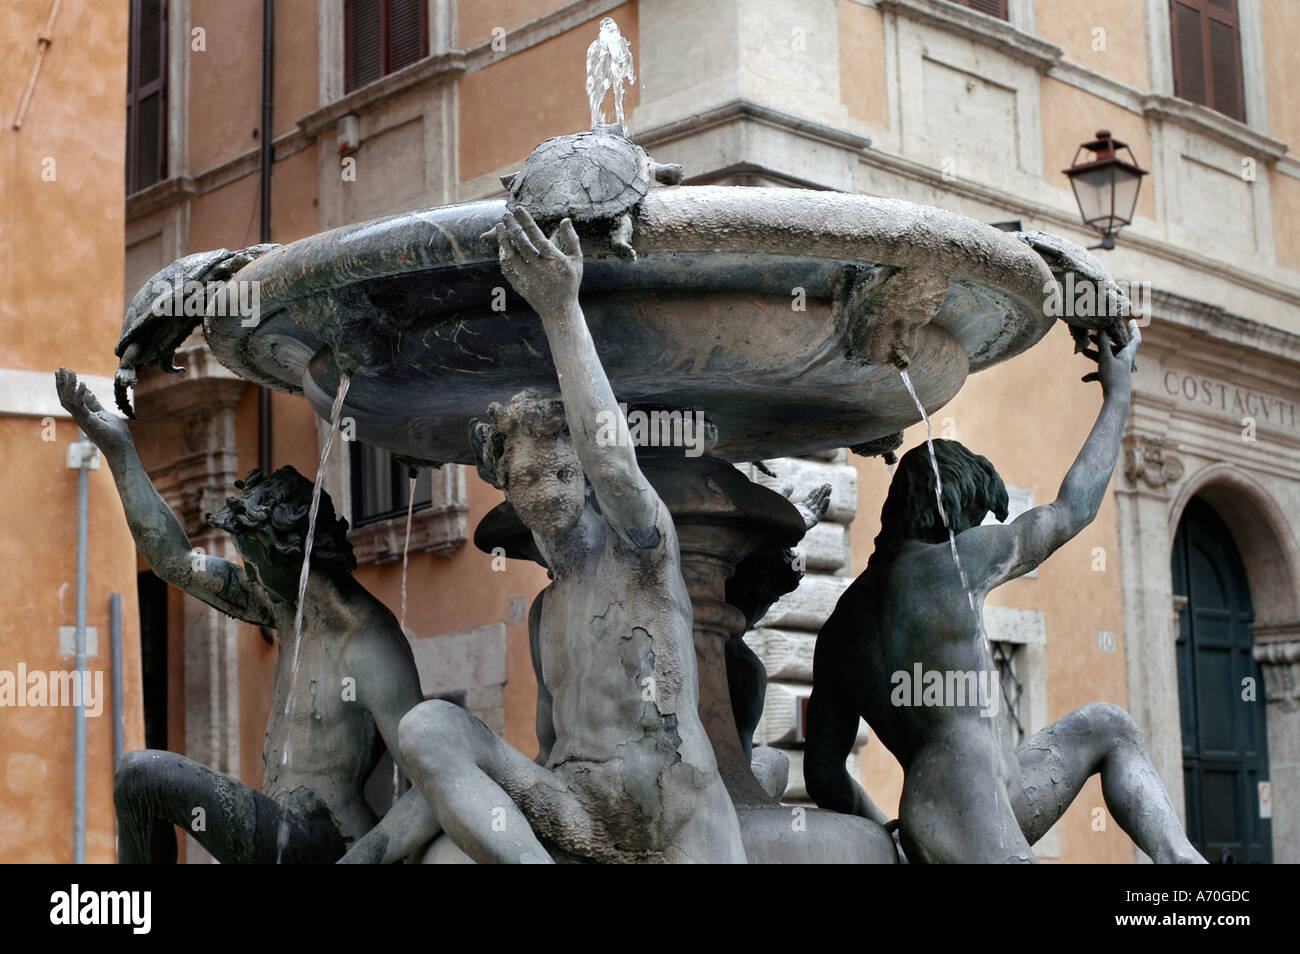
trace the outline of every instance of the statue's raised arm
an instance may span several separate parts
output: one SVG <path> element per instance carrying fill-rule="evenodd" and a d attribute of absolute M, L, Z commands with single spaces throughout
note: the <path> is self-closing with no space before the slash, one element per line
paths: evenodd
<path fill-rule="evenodd" d="M 1130 371 L 1142 338 L 1135 321 L 1130 323 L 1127 345 L 1121 348 L 1115 347 L 1105 333 L 1093 333 L 1094 349 L 1083 352 L 1098 361 L 1098 370 L 1085 376 L 1084 380 L 1100 380 L 1104 400 L 1096 422 L 1052 503 L 1029 510 L 1010 524 L 975 527 L 958 535 L 958 551 L 976 589 L 983 593 L 1033 570 L 1094 520 L 1104 498 L 1118 456 L 1130 400 Z"/>
<path fill-rule="evenodd" d="M 105 410 L 92 392 L 69 370 L 61 367 L 55 376 L 59 400 L 87 436 L 104 455 L 113 474 L 132 535 L 141 554 L 161 579 L 231 616 L 253 624 L 274 626 L 274 619 L 255 588 L 250 585 L 243 568 L 231 562 L 194 550 L 180 523 L 153 486 L 137 454 L 126 421 Z"/>
<path fill-rule="evenodd" d="M 564 219 L 549 240 L 525 209 L 507 212 L 497 230 L 502 272 L 539 315 L 550 343 L 573 445 L 606 519 L 625 541 L 641 550 L 656 550 L 671 524 L 658 496 L 640 470 L 626 422 L 598 356 L 577 298 L 582 276 L 582 251 L 571 221 Z"/>

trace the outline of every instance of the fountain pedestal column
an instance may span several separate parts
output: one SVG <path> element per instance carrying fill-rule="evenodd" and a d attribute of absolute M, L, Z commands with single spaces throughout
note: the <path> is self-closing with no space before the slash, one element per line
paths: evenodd
<path fill-rule="evenodd" d="M 746 630 L 745 613 L 726 601 L 726 584 L 742 560 L 761 550 L 795 546 L 806 532 L 801 514 L 783 496 L 750 481 L 731 464 L 709 457 L 685 457 L 676 455 L 644 453 L 640 456 L 643 471 L 659 493 L 672 516 L 677 531 L 683 576 L 692 602 L 699 683 L 699 715 L 714 748 L 720 773 L 736 806 L 777 806 L 777 800 L 764 791 L 753 773 L 740 738 L 731 698 L 726 662 L 726 643 Z"/>
<path fill-rule="evenodd" d="M 682 572 L 692 603 L 694 615 L 693 629 L 699 679 L 699 714 L 714 749 L 720 773 L 735 804 L 775 804 L 775 800 L 762 789 L 752 772 L 741 742 L 730 696 L 725 654 L 727 640 L 745 631 L 744 615 L 722 598 L 726 582 L 735 570 L 735 561 L 726 552 L 747 549 L 749 544 L 741 531 L 698 525 L 679 531 Z"/>

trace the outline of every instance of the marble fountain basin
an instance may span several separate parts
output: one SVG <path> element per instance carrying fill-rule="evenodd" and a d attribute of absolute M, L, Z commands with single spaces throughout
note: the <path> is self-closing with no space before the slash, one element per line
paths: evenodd
<path fill-rule="evenodd" d="M 862 195 L 779 188 L 674 186 L 651 189 L 634 216 L 637 263 L 616 257 L 600 233 L 584 234 L 583 311 L 617 397 L 630 405 L 703 410 L 719 432 L 714 454 L 733 463 L 855 445 L 897 432 L 920 419 L 890 356 L 904 353 L 919 398 L 929 412 L 951 400 L 968 376 L 1031 348 L 1054 323 L 1042 306 L 1052 273 L 1034 250 L 1011 235 L 945 210 Z M 343 370 L 353 377 L 341 414 L 355 421 L 357 438 L 414 459 L 470 463 L 467 422 L 527 386 L 559 395 L 551 358 L 540 320 L 502 277 L 495 239 L 480 237 L 501 219 L 506 200 L 494 199 L 404 213 L 312 236 L 274 250 L 243 268 L 234 280 L 259 282 L 260 314 L 253 319 L 208 315 L 204 328 L 209 347 L 226 366 L 249 380 L 305 397 L 327 419 Z"/>

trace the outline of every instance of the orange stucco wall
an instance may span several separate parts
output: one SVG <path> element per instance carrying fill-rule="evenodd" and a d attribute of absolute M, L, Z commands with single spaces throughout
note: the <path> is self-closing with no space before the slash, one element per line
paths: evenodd
<path fill-rule="evenodd" d="M 1065 58 L 1087 68 L 1138 89 L 1149 88 L 1143 0 L 1088 0 L 1087 4 L 1073 0 L 1036 0 L 1036 31 L 1038 36 L 1063 48 Z"/>
<path fill-rule="evenodd" d="M 58 628 L 76 624 L 77 474 L 65 467 L 66 448 L 77 436 L 70 420 L 56 423 L 53 442 L 43 440 L 43 424 L 36 418 L 0 417 L 0 454 L 9 491 L 0 500 L 0 565 L 6 567 L 0 588 L 0 671 L 73 670 L 73 656 L 59 653 Z M 87 658 L 88 669 L 103 681 L 102 713 L 87 719 L 87 860 L 106 863 L 114 857 L 114 819 L 112 805 L 113 743 L 109 596 L 115 591 L 122 596 L 125 738 L 126 750 L 143 746 L 137 612 L 133 546 L 108 468 L 90 474 L 88 542 L 87 626 L 98 629 L 98 653 Z M 74 710 L 68 707 L 14 708 L 0 708 L 0 861 L 71 862 L 73 855 Z"/>
<path fill-rule="evenodd" d="M 258 132 L 261 116 L 261 3 L 229 3 L 222 0 L 191 0 L 191 28 L 201 27 L 206 32 L 206 51 L 189 53 L 188 167 L 191 172 L 203 172 L 258 147 Z"/>
<path fill-rule="evenodd" d="M 110 7 L 82 2 L 63 3 L 22 129 L 9 128 L 35 59 L 37 33 L 46 22 L 50 4 L 24 0 L 0 8 L 0 100 L 5 109 L 0 147 L 0 368 L 50 373 L 62 363 L 85 374 L 112 375 L 112 350 L 120 329 L 123 271 L 126 24 Z M 7 491 L 0 503 L 0 558 L 6 570 L 0 581 L 0 671 L 72 670 L 73 658 L 59 653 L 58 628 L 76 623 L 77 474 L 66 468 L 66 448 L 78 435 L 68 419 L 48 425 L 36 417 L 0 416 L 0 451 Z M 87 663 L 103 680 L 102 714 L 87 718 L 87 859 L 104 863 L 114 856 L 114 821 L 111 797 L 113 754 L 109 596 L 115 591 L 123 597 L 126 748 L 139 747 L 142 738 L 134 551 L 107 467 L 89 475 L 87 626 L 98 628 L 99 650 Z M 69 707 L 15 708 L 0 708 L 0 861 L 69 862 L 73 859 L 73 709 Z"/>
<path fill-rule="evenodd" d="M 1261 5 L 1262 29 L 1265 57 L 1266 92 L 1269 116 L 1269 135 L 1287 143 L 1294 149 L 1300 147 L 1300 50 L 1294 40 L 1300 30 L 1300 6 L 1293 3 L 1265 2 Z"/>
<path fill-rule="evenodd" d="M 1300 216 L 1294 213 L 1300 210 L 1300 179 L 1271 170 L 1269 180 L 1275 211 L 1273 221 L 1275 247 L 1278 264 L 1285 268 L 1300 270 Z"/>
<path fill-rule="evenodd" d="M 878 10 L 847 0 L 838 0 L 838 19 L 841 99 L 853 118 L 877 125 L 889 125 L 883 16 Z"/>
<path fill-rule="evenodd" d="M 509 31 L 541 17 L 563 5 L 562 0 L 475 0 L 469 3 L 460 3 L 457 7 L 457 34 L 459 47 L 468 49 L 493 39 L 495 30 Z M 627 27 L 620 24 L 626 34 Z"/>
<path fill-rule="evenodd" d="M 461 181 L 467 181 L 514 163 L 521 163 L 538 143 L 553 136 L 585 129 L 591 125 L 585 90 L 585 55 L 593 36 L 592 24 L 588 23 L 468 75 L 459 84 L 459 164 Z M 618 23 L 623 34 L 637 51 L 637 4 L 634 0 L 609 12 Z M 635 122 L 634 110 L 640 100 L 639 85 L 628 90 L 623 105 L 630 125 Z M 516 97 L 502 95 L 507 88 L 524 92 Z"/>

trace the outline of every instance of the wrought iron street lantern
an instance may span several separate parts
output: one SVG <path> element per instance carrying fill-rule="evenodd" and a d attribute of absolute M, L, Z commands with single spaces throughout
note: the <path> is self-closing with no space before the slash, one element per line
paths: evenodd
<path fill-rule="evenodd" d="M 1122 227 L 1132 222 L 1142 177 L 1149 173 L 1139 167 L 1126 143 L 1114 139 L 1108 130 L 1098 130 L 1095 140 L 1080 145 L 1071 168 L 1062 171 L 1070 180 L 1083 221 L 1102 233 L 1102 243 L 1097 248 L 1111 249 L 1115 247 L 1115 235 Z M 1121 157 L 1120 152 L 1127 153 L 1127 159 Z"/>

